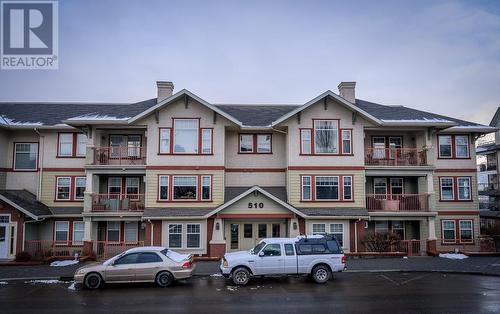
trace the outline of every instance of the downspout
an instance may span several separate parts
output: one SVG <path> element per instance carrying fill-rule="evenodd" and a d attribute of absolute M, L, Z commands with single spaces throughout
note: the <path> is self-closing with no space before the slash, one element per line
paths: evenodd
<path fill-rule="evenodd" d="M 42 143 L 41 142 L 40 157 L 40 164 L 39 179 L 37 193 L 37 200 L 39 201 L 41 197 L 42 187 L 43 168 L 44 160 L 43 161 L 44 155 L 44 135 L 43 137 L 37 128 L 34 128 L 34 130 L 38 135 Z"/>
<path fill-rule="evenodd" d="M 150 223 L 151 227 L 151 232 L 150 237 L 151 241 L 150 246 L 154 246 L 153 242 L 154 230 L 154 225 L 153 223 L 149 218 L 148 221 Z"/>

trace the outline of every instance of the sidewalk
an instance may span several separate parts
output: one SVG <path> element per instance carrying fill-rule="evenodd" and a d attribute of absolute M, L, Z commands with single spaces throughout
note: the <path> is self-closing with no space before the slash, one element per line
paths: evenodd
<path fill-rule="evenodd" d="M 347 272 L 380 272 L 393 271 L 453 272 L 500 276 L 500 257 L 472 257 L 462 260 L 456 260 L 434 257 L 411 257 L 409 258 L 381 258 L 359 259 L 349 259 L 347 262 Z M 75 265 L 63 267 L 51 267 L 47 265 L 31 266 L 0 266 L 0 280 L 31 279 L 58 279 L 62 277 L 72 277 L 76 269 L 84 264 Z M 197 267 L 194 274 L 200 276 L 207 276 L 219 273 L 219 266 L 220 262 L 210 262 L 196 262 Z"/>

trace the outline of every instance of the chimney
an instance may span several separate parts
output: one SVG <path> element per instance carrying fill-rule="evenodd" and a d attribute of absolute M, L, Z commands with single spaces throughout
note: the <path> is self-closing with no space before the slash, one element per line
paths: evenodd
<path fill-rule="evenodd" d="M 354 104 L 355 102 L 355 90 L 356 82 L 341 82 L 338 86 L 339 94 L 341 97 L 350 102 Z"/>
<path fill-rule="evenodd" d="M 157 86 L 157 101 L 158 103 L 164 100 L 172 95 L 173 93 L 174 86 L 172 82 L 168 81 L 158 81 L 156 82 Z"/>

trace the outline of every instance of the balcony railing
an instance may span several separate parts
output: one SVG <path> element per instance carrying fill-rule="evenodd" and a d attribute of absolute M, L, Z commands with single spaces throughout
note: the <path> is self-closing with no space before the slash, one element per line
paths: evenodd
<path fill-rule="evenodd" d="M 99 241 L 93 241 L 93 249 L 96 255 L 97 259 L 107 259 L 123 252 L 132 248 L 144 246 L 144 241 L 130 242 L 119 242 L 113 243 L 115 242 Z"/>
<path fill-rule="evenodd" d="M 131 146 L 132 147 L 122 146 L 113 146 L 109 147 L 97 147 L 93 148 L 94 154 L 94 165 L 144 165 L 146 162 L 146 154 L 145 147 Z"/>
<path fill-rule="evenodd" d="M 144 194 L 129 194 L 125 195 L 119 194 L 92 194 L 92 211 L 98 212 L 99 211 L 144 211 Z"/>
<path fill-rule="evenodd" d="M 366 148 L 365 165 L 392 166 L 422 166 L 427 165 L 427 156 L 426 151 L 415 149 L 417 148 Z"/>
<path fill-rule="evenodd" d="M 411 212 L 420 211 L 429 211 L 429 194 L 368 194 L 366 197 L 366 207 L 368 211 L 407 211 Z"/>
<path fill-rule="evenodd" d="M 481 192 L 493 191 L 498 190 L 498 184 L 494 183 L 479 183 L 477 184 L 478 188 L 478 191 Z"/>
<path fill-rule="evenodd" d="M 480 200 L 479 205 L 479 209 L 482 210 L 494 210 L 498 211 L 500 207 L 500 202 L 481 202 Z"/>
<path fill-rule="evenodd" d="M 391 252 L 403 252 L 410 256 L 422 255 L 421 254 L 421 250 L 422 246 L 421 244 L 421 240 L 400 240 L 395 244 L 391 246 Z"/>
<path fill-rule="evenodd" d="M 75 254 L 82 255 L 83 247 L 83 242 L 68 242 L 66 241 L 62 242 L 50 240 L 25 240 L 24 251 L 28 252 L 34 260 L 40 260 L 45 259 L 51 257 L 62 257 L 66 258 L 71 257 L 75 257 Z"/>

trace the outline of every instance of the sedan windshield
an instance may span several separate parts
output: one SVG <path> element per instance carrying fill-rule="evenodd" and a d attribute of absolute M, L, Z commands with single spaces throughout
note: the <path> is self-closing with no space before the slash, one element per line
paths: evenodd
<path fill-rule="evenodd" d="M 261 242 L 259 243 L 251 250 L 252 254 L 257 254 L 266 244 L 265 242 Z"/>

